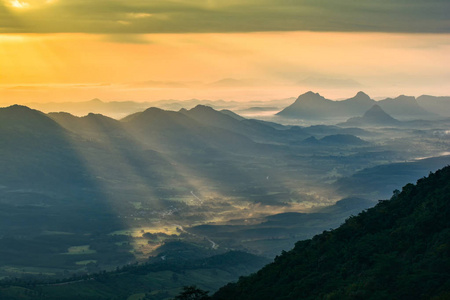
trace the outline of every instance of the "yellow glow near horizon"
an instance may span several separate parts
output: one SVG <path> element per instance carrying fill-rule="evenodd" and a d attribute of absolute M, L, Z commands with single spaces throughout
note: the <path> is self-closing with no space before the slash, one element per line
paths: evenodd
<path fill-rule="evenodd" d="M 450 78 L 449 35 L 425 34 L 338 33 L 290 32 L 260 32 L 254 33 L 200 34 L 103 35 L 85 34 L 0 34 L 0 94 L 2 101 L 26 99 L 37 101 L 47 101 L 84 100 L 97 97 L 109 97 L 104 100 L 145 100 L 151 98 L 204 97 L 241 99 L 296 96 L 305 88 L 321 92 L 330 92 L 330 97 L 350 96 L 360 89 L 380 97 L 392 93 L 416 94 L 421 93 L 450 94 L 449 86 L 445 84 Z M 302 86 L 299 82 L 311 76 L 321 78 L 329 78 L 339 86 Z M 243 81 L 235 85 L 208 85 L 224 78 L 232 78 Z M 345 80 L 358 82 L 361 86 L 344 86 Z M 64 90 L 65 85 L 73 87 Z"/>

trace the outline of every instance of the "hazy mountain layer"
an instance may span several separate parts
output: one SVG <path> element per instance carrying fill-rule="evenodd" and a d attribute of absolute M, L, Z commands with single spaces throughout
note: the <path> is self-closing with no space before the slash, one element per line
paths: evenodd
<path fill-rule="evenodd" d="M 395 119 L 385 112 L 379 105 L 376 104 L 366 111 L 362 117 L 355 117 L 348 119 L 346 122 L 338 124 L 341 126 L 364 127 L 370 126 L 381 127 L 385 127 L 400 126 L 401 122 Z"/>
<path fill-rule="evenodd" d="M 449 117 L 450 117 L 450 97 L 440 97 L 425 95 L 423 95 L 417 98 L 417 100 L 418 104 L 427 110 L 431 112 L 442 116 Z"/>
<path fill-rule="evenodd" d="M 438 114 L 427 110 L 419 104 L 414 97 L 400 96 L 394 99 L 388 98 L 380 101 L 376 101 L 372 99 L 366 94 L 362 92 L 358 92 L 354 97 L 340 101 L 333 101 L 325 98 L 317 93 L 309 92 L 300 95 L 294 103 L 277 113 L 278 116 L 289 118 L 305 119 L 309 120 L 314 119 L 321 120 L 319 119 L 341 120 L 362 115 L 374 105 L 378 105 L 387 113 L 395 118 L 408 120 L 413 119 L 432 119 L 438 117 Z"/>
<path fill-rule="evenodd" d="M 450 148 L 446 120 L 412 123 L 407 126 L 351 128 L 320 125 L 303 127 L 246 119 L 229 112 L 222 112 L 203 106 L 177 112 L 151 108 L 118 120 L 95 114 L 78 117 L 65 113 L 44 114 L 20 105 L 0 109 L 0 203 L 1 208 L 0 247 L 0 276 L 37 276 L 41 273 L 52 277 L 66 277 L 71 274 L 100 271 L 137 261 L 146 261 L 150 255 L 157 255 L 159 247 L 179 240 L 186 244 L 193 244 L 218 254 L 227 249 L 245 251 L 273 257 L 283 249 L 289 249 L 295 240 L 308 237 L 327 228 L 336 226 L 356 209 L 374 200 L 378 193 L 390 193 L 393 186 L 403 185 L 403 177 L 389 176 L 389 167 L 383 175 L 390 180 L 389 185 L 378 184 L 356 193 L 346 185 L 346 190 L 335 184 L 362 170 L 385 164 L 412 161 L 422 157 L 440 156 Z M 317 213 L 320 208 L 352 195 L 357 195 L 359 200 L 339 202 L 348 204 L 343 211 L 333 209 L 325 214 Z M 413 174 L 418 177 L 425 175 L 436 166 L 425 160 L 422 168 Z M 285 223 L 275 216 L 287 217 Z"/>

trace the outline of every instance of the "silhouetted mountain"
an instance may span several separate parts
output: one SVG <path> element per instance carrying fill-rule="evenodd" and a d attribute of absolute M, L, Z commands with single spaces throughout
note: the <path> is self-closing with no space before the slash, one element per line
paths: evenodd
<path fill-rule="evenodd" d="M 353 97 L 345 100 L 339 101 L 338 102 L 339 105 L 344 112 L 342 113 L 350 116 L 354 116 L 359 115 L 375 104 L 377 102 L 372 99 L 366 94 L 364 92 L 360 91 Z"/>
<path fill-rule="evenodd" d="M 56 123 L 41 112 L 24 106 L 16 105 L 4 108 L 0 108 L 0 129 L 5 133 L 8 131 L 24 134 L 33 131 L 33 136 L 38 135 L 50 135 L 57 132 L 61 132 L 61 128 Z"/>
<path fill-rule="evenodd" d="M 43 113 L 21 106 L 14 106 L 0 109 L 0 167 L 1 197 L 0 256 L 0 265 L 11 265 L 34 266 L 45 263 L 49 268 L 61 268 L 64 250 L 80 241 L 80 237 L 94 228 L 100 232 L 111 232 L 108 230 L 120 228 L 116 222 L 116 217 L 110 213 L 111 206 L 105 205 L 102 190 L 98 188 L 96 174 L 92 173 L 77 145 L 91 153 L 94 148 L 83 139 L 63 128 L 56 122 Z M 46 230 L 73 233 L 68 237 L 41 237 Z M 117 252 L 110 257 L 114 261 L 127 262 L 131 255 Z M 104 265 L 106 260 L 98 261 Z M 106 153 L 101 153 L 97 158 L 101 157 Z M 113 254 L 115 250 L 111 248 Z"/>
<path fill-rule="evenodd" d="M 447 248 L 450 237 L 450 206 L 448 201 L 450 193 L 450 167 L 447 167 L 424 179 L 420 179 L 416 185 L 410 184 L 404 186 L 402 192 L 396 192 L 390 201 L 380 201 L 376 206 L 348 219 L 345 223 L 335 230 L 325 231 L 312 239 L 298 242 L 292 251 L 282 253 L 275 261 L 249 277 L 245 277 L 220 289 L 212 298 L 217 299 L 387 299 L 447 299 L 450 294 L 450 253 Z"/>
<path fill-rule="evenodd" d="M 279 130 L 260 121 L 245 119 L 238 120 L 236 118 L 222 112 L 217 111 L 210 107 L 201 105 L 199 105 L 190 110 L 181 110 L 180 112 L 201 123 L 208 126 L 221 128 L 247 137 L 257 142 L 267 142 L 272 143 L 288 137 L 285 131 Z"/>
<path fill-rule="evenodd" d="M 358 92 L 354 97 L 340 101 L 334 101 L 326 99 L 318 94 L 311 91 L 299 96 L 293 104 L 280 111 L 277 115 L 290 118 L 309 119 L 337 119 L 348 118 L 361 115 L 371 107 L 376 104 L 389 114 L 402 119 L 434 119 L 436 115 L 419 106 L 414 97 L 400 96 L 394 99 L 390 98 L 376 102 L 363 92 Z"/>
<path fill-rule="evenodd" d="M 310 91 L 306 93 L 299 96 L 295 102 L 278 113 L 276 114 L 283 117 L 295 118 L 308 119 L 318 119 L 325 118 L 333 116 L 333 112 L 329 108 L 336 106 L 334 102 L 325 98 L 319 94 Z"/>
<path fill-rule="evenodd" d="M 362 126 L 379 126 L 383 127 L 390 126 L 397 126 L 401 124 L 401 122 L 393 118 L 388 114 L 378 105 L 374 105 L 361 117 L 355 117 L 351 118 L 344 123 L 338 125 L 345 126 L 351 126 L 355 127 Z"/>
<path fill-rule="evenodd" d="M 222 151 L 245 152 L 257 150 L 256 144 L 245 136 L 219 127 L 224 124 L 239 122 L 230 116 L 223 114 L 205 106 L 198 106 L 191 114 L 194 118 L 186 115 L 185 111 L 178 112 L 162 110 L 158 108 L 150 108 L 142 112 L 131 115 L 121 120 L 124 126 L 140 140 L 152 148 L 162 152 L 169 151 L 175 151 L 179 153 L 183 149 L 199 153 Z M 210 112 L 221 119 L 216 122 L 210 117 Z M 212 126 L 205 124 L 209 121 L 215 123 L 219 126 Z M 200 122 L 193 118 L 205 119 L 205 123 Z"/>
<path fill-rule="evenodd" d="M 278 115 L 285 117 L 308 119 L 336 119 L 360 115 L 377 102 L 372 100 L 368 95 L 360 91 L 354 97 L 340 101 L 336 101 L 328 100 L 316 93 L 309 92 L 299 96 L 295 103 L 278 113 Z"/>
<path fill-rule="evenodd" d="M 0 149 L 0 166 L 2 170 L 0 178 L 5 186 L 15 185 L 32 187 L 36 186 L 41 188 L 51 186 L 57 183 L 61 185 L 71 184 L 76 186 L 80 181 L 84 181 L 82 171 L 76 153 L 72 152 L 70 139 L 71 135 L 52 119 L 40 112 L 24 106 L 15 105 L 10 107 L 0 109 L 0 139 L 2 145 Z M 61 164 L 65 164 L 66 170 L 62 169 Z"/>
<path fill-rule="evenodd" d="M 241 122 L 234 117 L 233 117 L 228 114 L 217 111 L 212 108 L 208 106 L 202 105 L 197 105 L 197 106 L 189 110 L 184 109 L 180 110 L 180 112 L 197 121 L 200 123 L 207 125 L 221 128 L 239 132 L 239 131 L 243 129 L 243 126 L 241 126 Z"/>
<path fill-rule="evenodd" d="M 124 101 L 117 101 L 105 102 L 97 98 L 88 101 L 74 102 L 59 102 L 37 103 L 29 103 L 27 105 L 45 112 L 58 112 L 62 111 L 81 116 L 90 113 L 98 113 L 105 114 L 116 117 L 122 117 L 132 113 L 140 111 L 149 106 L 149 103 L 144 102 Z"/>
<path fill-rule="evenodd" d="M 232 117 L 237 120 L 241 120 L 245 119 L 245 118 L 237 114 L 230 110 L 224 109 L 219 112 L 221 112 Z"/>
<path fill-rule="evenodd" d="M 364 104 L 368 105 L 372 105 L 374 101 L 365 93 L 361 91 L 359 91 L 354 97 L 341 101 L 347 104 L 358 105 Z"/>
<path fill-rule="evenodd" d="M 401 95 L 396 98 L 388 98 L 384 100 L 379 101 L 378 104 L 380 107 L 391 115 L 395 116 L 397 118 L 405 120 L 418 119 L 424 119 L 435 118 L 436 115 L 426 110 L 419 105 L 414 97 L 410 96 Z"/>
<path fill-rule="evenodd" d="M 58 113 L 49 113 L 48 116 L 54 120 L 66 129 L 83 136 L 95 137 L 101 135 L 103 135 L 107 133 L 113 135 L 113 136 L 119 134 L 125 135 L 121 122 L 111 118 L 98 114 L 89 113 L 89 114 L 83 117 L 77 117 L 65 112 Z"/>
<path fill-rule="evenodd" d="M 446 117 L 450 117 L 450 97 L 438 97 L 427 95 L 423 95 L 417 98 L 417 103 L 422 107 L 428 111 L 438 115 Z"/>

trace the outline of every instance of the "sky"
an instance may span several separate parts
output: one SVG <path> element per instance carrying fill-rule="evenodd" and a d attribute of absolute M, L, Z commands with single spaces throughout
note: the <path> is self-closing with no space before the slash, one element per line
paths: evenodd
<path fill-rule="evenodd" d="M 271 100 L 297 96 L 309 90 L 318 92 L 330 99 L 350 98 L 361 89 L 373 97 L 394 97 L 401 94 L 417 96 L 424 94 L 450 95 L 450 0 L 381 0 L 377 1 L 355 0 L 192 0 L 188 1 L 110 0 L 0 0 L 0 104 L 7 105 L 14 103 L 83 101 L 99 98 L 105 101 L 179 99 Z"/>

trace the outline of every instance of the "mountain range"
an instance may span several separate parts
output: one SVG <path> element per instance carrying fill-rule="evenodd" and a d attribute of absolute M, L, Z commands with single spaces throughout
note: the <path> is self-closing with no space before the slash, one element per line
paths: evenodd
<path fill-rule="evenodd" d="M 400 188 L 405 179 L 416 179 L 447 163 L 448 134 L 446 121 L 430 121 L 428 128 L 417 123 L 412 127 L 397 126 L 387 127 L 370 126 L 365 128 L 319 125 L 304 127 L 247 119 L 229 110 L 219 111 L 203 105 L 177 111 L 169 111 L 153 107 L 132 114 L 118 120 L 100 114 L 92 113 L 79 117 L 63 112 L 46 114 L 24 106 L 15 105 L 0 109 L 0 204 L 0 277 L 39 276 L 58 278 L 113 269 L 133 262 L 162 261 L 171 257 L 201 259 L 211 255 L 220 255 L 229 250 L 239 250 L 272 258 L 282 250 L 291 248 L 296 240 L 310 237 L 325 229 L 338 226 L 346 217 L 374 204 L 375 196 Z M 189 277 L 171 272 L 170 286 L 157 285 L 160 300 L 167 298 L 164 293 L 181 282 L 192 283 Z M 381 107 L 371 106 L 362 118 L 386 123 L 390 119 Z M 196 265 L 198 278 L 215 271 L 222 284 L 231 268 L 206 271 Z M 219 284 L 211 285 L 205 279 L 206 287 L 217 288 Z M 419 157 L 441 156 L 435 159 L 419 159 Z M 403 167 L 404 161 L 419 163 Z M 157 266 L 165 271 L 172 266 Z M 191 266 L 183 262 L 179 268 Z"/>
<path fill-rule="evenodd" d="M 440 115 L 437 113 L 427 110 L 428 104 L 424 97 L 421 98 L 420 106 L 416 98 L 402 95 L 396 98 L 389 98 L 378 101 L 371 99 L 368 95 L 363 92 L 358 92 L 354 97 L 340 101 L 335 101 L 327 99 L 317 93 L 308 92 L 300 95 L 294 103 L 277 113 L 278 116 L 290 118 L 307 119 L 313 119 L 317 120 L 324 119 L 340 119 L 358 116 L 363 114 L 375 104 L 382 108 L 385 112 L 396 118 L 404 120 L 421 119 L 434 119 L 440 116 L 447 116 L 447 114 Z M 450 106 L 450 102 L 443 100 L 439 104 Z"/>

